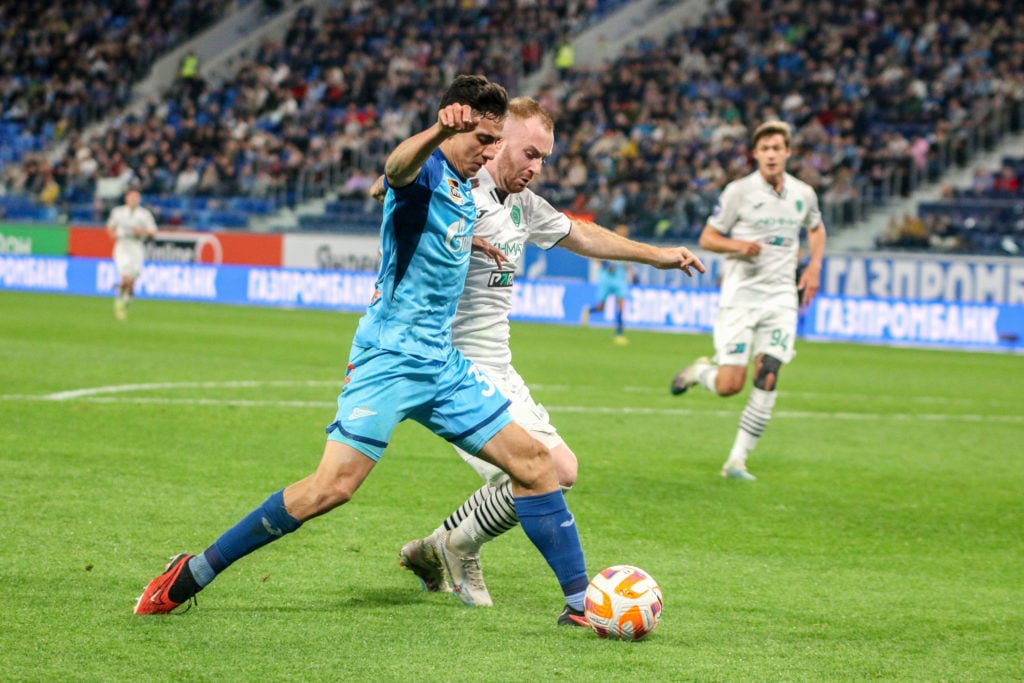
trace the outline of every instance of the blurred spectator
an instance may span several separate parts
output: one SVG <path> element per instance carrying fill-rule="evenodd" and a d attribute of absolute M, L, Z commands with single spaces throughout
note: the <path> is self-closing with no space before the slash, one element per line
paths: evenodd
<path fill-rule="evenodd" d="M 922 218 L 929 241 L 929 245 L 933 250 L 949 252 L 962 250 L 963 246 L 949 216 L 937 214 L 929 214 Z"/>
<path fill-rule="evenodd" d="M 1013 195 L 1018 194 L 1020 187 L 1020 182 L 1016 172 L 1010 164 L 1003 164 L 999 173 L 992 183 L 992 189 L 994 193 L 1002 195 Z"/>
<path fill-rule="evenodd" d="M 198 168 L 196 157 L 189 157 L 184 166 L 177 175 L 174 186 L 174 194 L 178 196 L 190 196 L 196 193 L 200 180 L 200 174 Z"/>
<path fill-rule="evenodd" d="M 203 90 L 204 84 L 199 71 L 200 66 L 199 61 L 199 57 L 190 49 L 183 57 L 179 66 L 178 78 L 185 95 L 190 99 L 195 100 Z"/>
<path fill-rule="evenodd" d="M 569 75 L 575 65 L 575 54 L 570 35 L 562 36 L 562 38 L 555 51 L 554 64 L 560 79 L 565 80 Z"/>
<path fill-rule="evenodd" d="M 43 183 L 37 197 L 40 204 L 44 206 L 51 207 L 55 206 L 60 195 L 61 191 L 60 185 L 56 181 L 52 170 L 46 169 L 43 175 Z"/>
<path fill-rule="evenodd" d="M 924 248 L 930 245 L 929 233 L 921 219 L 909 214 L 904 214 L 900 217 L 894 216 L 890 218 L 886 231 L 877 241 L 877 247 Z"/>
<path fill-rule="evenodd" d="M 971 193 L 977 196 L 987 196 L 994 188 L 994 178 L 992 173 L 987 168 L 979 167 L 974 170 L 972 181 L 970 188 Z"/>
<path fill-rule="evenodd" d="M 358 168 L 353 168 L 351 174 L 339 190 L 339 195 L 343 197 L 353 197 L 364 198 L 376 178 Z"/>

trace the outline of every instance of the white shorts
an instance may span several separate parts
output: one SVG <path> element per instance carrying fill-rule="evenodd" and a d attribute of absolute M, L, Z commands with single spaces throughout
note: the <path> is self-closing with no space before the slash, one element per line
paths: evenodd
<path fill-rule="evenodd" d="M 145 257 L 144 247 L 142 241 L 120 239 L 115 244 L 113 257 L 118 274 L 123 277 L 137 278 L 141 273 Z"/>
<path fill-rule="evenodd" d="M 542 405 L 534 401 L 528 388 L 520 376 L 510 364 L 501 368 L 478 364 L 476 366 L 485 371 L 494 384 L 511 403 L 508 409 L 514 421 L 524 428 L 536 439 L 550 449 L 564 443 L 554 426 L 550 423 L 548 413 Z M 499 468 L 455 446 L 460 456 L 475 470 L 488 485 L 496 486 L 507 479 L 507 475 Z"/>
<path fill-rule="evenodd" d="M 747 366 L 751 357 L 761 354 L 771 355 L 786 364 L 796 355 L 794 347 L 797 327 L 797 311 L 793 309 L 764 309 L 731 307 L 720 309 L 714 326 L 715 361 L 718 365 Z"/>

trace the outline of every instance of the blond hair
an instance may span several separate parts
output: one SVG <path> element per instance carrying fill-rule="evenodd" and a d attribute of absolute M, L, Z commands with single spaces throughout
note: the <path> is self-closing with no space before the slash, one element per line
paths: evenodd
<path fill-rule="evenodd" d="M 508 106 L 508 115 L 513 118 L 525 120 L 535 117 L 541 120 L 543 127 L 549 132 L 553 132 L 555 123 L 552 116 L 545 110 L 540 105 L 536 100 L 528 97 L 517 97 L 510 100 Z"/>
<path fill-rule="evenodd" d="M 789 124 L 780 120 L 771 120 L 763 123 L 756 128 L 753 134 L 752 141 L 752 147 L 756 147 L 761 138 L 773 135 L 780 135 L 783 137 L 786 149 L 790 148 L 791 136 L 791 128 Z"/>

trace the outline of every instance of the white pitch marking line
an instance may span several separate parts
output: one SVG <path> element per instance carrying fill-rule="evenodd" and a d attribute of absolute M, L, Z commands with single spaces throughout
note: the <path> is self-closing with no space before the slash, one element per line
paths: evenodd
<path fill-rule="evenodd" d="M 337 381 L 252 381 L 196 382 L 178 382 L 112 385 L 80 389 L 41 395 L 0 395 L 0 400 L 43 401 L 81 400 L 98 403 L 114 403 L 127 402 L 152 404 L 254 407 L 325 408 L 333 406 L 333 402 L 155 397 L 117 397 L 109 394 L 188 388 L 256 388 L 266 386 L 339 386 Z M 1024 415 L 937 414 L 829 412 L 776 410 L 773 417 L 802 419 L 815 418 L 852 421 L 879 420 L 916 421 L 950 421 L 980 423 L 1024 424 Z M 682 408 L 665 409 L 637 407 L 577 406 L 562 406 L 547 404 L 548 409 L 557 412 L 588 414 L 622 414 L 643 415 L 736 417 L 736 410 L 705 410 Z M 550 390 L 569 388 L 556 385 L 536 385 L 532 388 Z M 878 400 L 883 397 L 864 395 L 863 397 Z M 809 396 L 836 396 L 827 394 L 805 394 Z"/>
<path fill-rule="evenodd" d="M 185 388 L 255 388 L 265 386 L 316 386 L 339 385 L 341 382 L 313 381 L 264 381 L 180 382 L 112 385 L 59 392 L 41 396 L 36 398 L 43 400 L 61 401 L 105 394 Z"/>
<path fill-rule="evenodd" d="M 316 401 L 260 400 L 232 399 L 178 398 L 146 398 L 134 397 L 130 398 L 112 397 L 85 397 L 83 401 L 91 403 L 102 403 L 106 404 L 125 403 L 160 405 L 196 405 L 248 407 L 297 408 L 325 408 L 336 407 L 336 402 Z"/>
<path fill-rule="evenodd" d="M 805 419 L 816 418 L 859 421 L 866 420 L 941 421 L 985 422 L 1008 423 L 1013 424 L 1024 423 L 1024 415 L 937 414 L 883 413 L 871 413 L 775 410 L 772 417 Z M 545 404 L 545 408 L 551 411 L 560 412 L 607 414 L 627 414 L 650 415 L 736 417 L 739 411 L 715 410 L 639 408 L 629 407 L 565 406 Z"/>
<path fill-rule="evenodd" d="M 802 392 L 779 390 L 779 398 L 822 399 L 840 398 L 851 401 L 898 401 L 902 403 L 943 404 L 953 405 L 978 404 L 995 407 L 1000 406 L 1018 406 L 1014 401 L 984 400 L 954 397 L 942 397 L 922 395 L 912 396 L 898 396 L 875 394 L 840 394 L 824 392 Z M 594 390 L 598 387 L 584 386 L 529 384 L 531 390 L 554 392 L 577 392 Z M 667 383 L 664 388 L 648 386 L 624 386 L 619 389 L 624 393 L 651 395 L 667 395 Z"/>

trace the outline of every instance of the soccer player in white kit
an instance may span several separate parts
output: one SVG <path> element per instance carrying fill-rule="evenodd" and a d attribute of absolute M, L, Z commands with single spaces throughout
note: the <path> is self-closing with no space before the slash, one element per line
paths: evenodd
<path fill-rule="evenodd" d="M 721 287 L 719 312 L 714 325 L 715 359 L 700 358 L 674 377 L 670 392 L 677 396 L 698 384 L 721 396 L 732 396 L 744 388 L 750 358 L 754 359 L 754 383 L 741 417 L 734 445 L 721 471 L 722 477 L 754 481 L 745 464 L 772 417 L 780 368 L 793 359 L 799 305 L 809 306 L 818 290 L 826 237 L 816 194 L 812 187 L 784 171 L 790 153 L 791 128 L 782 121 L 768 121 L 759 126 L 753 134 L 753 152 L 758 171 L 727 184 L 701 235 L 700 246 L 706 250 L 726 255 Z M 798 254 L 802 229 L 806 231 L 810 261 L 797 280 Z"/>
<path fill-rule="evenodd" d="M 474 230 L 474 251 L 453 327 L 453 345 L 487 374 L 497 388 L 511 401 L 510 412 L 514 420 L 550 449 L 563 489 L 570 488 L 577 478 L 577 458 L 561 438 L 542 405 L 534 401 L 526 384 L 511 364 L 509 317 L 515 276 L 520 272 L 525 242 L 547 249 L 557 245 L 591 258 L 635 261 L 659 268 L 704 271 L 703 263 L 685 247 L 659 248 L 627 239 L 594 223 L 569 218 L 526 187 L 540 173 L 543 162 L 552 153 L 554 120 L 531 98 L 515 98 L 510 103 L 499 153 L 477 173 L 473 195 L 477 208 L 477 221 Z M 482 577 L 479 560 L 480 546 L 518 524 L 508 479 L 505 473 L 457 448 L 461 455 L 487 483 L 475 492 L 428 537 L 408 542 L 400 551 L 400 564 L 415 573 L 428 591 L 454 591 L 469 606 L 489 606 L 493 603 Z M 443 542 L 445 553 L 437 551 Z"/>
<path fill-rule="evenodd" d="M 116 207 L 112 210 L 106 225 L 107 232 L 115 241 L 113 257 L 120 280 L 117 286 L 114 305 L 115 316 L 120 320 L 125 319 L 127 308 L 133 297 L 135 281 L 141 273 L 145 260 L 144 241 L 155 236 L 157 229 L 155 219 L 149 210 L 140 206 L 141 196 L 138 191 L 132 190 L 125 194 L 125 204 Z"/>

